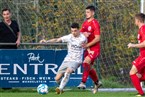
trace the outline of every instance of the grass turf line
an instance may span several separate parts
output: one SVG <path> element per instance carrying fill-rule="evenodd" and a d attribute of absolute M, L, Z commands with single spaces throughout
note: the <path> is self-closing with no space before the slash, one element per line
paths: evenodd
<path fill-rule="evenodd" d="M 6 92 L 0 92 L 0 97 L 135 97 L 135 94 L 137 93 L 133 92 L 99 92 L 95 94 L 93 94 L 89 91 L 82 91 L 78 92 L 66 91 L 66 92 L 60 95 L 55 94 L 55 92 L 49 92 L 48 94 L 42 95 L 41 95 L 36 92 L 31 93 L 25 92 L 27 93 L 21 92 L 8 92 L 10 93 Z"/>

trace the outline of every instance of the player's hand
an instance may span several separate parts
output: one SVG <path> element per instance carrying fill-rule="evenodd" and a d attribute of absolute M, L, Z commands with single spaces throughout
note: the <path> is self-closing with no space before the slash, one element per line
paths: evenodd
<path fill-rule="evenodd" d="M 16 42 L 17 48 L 19 46 L 21 42 L 19 41 L 21 40 L 17 40 Z"/>
<path fill-rule="evenodd" d="M 83 32 L 83 33 L 85 37 L 89 37 L 90 33 L 88 32 Z"/>
<path fill-rule="evenodd" d="M 85 50 L 87 47 L 87 43 L 83 43 L 82 46 Z"/>
<path fill-rule="evenodd" d="M 48 42 L 44 39 L 42 39 L 42 41 L 41 39 L 39 43 L 44 43 Z"/>
<path fill-rule="evenodd" d="M 128 46 L 128 48 L 133 48 L 134 46 L 134 44 L 130 43 L 126 46 Z"/>

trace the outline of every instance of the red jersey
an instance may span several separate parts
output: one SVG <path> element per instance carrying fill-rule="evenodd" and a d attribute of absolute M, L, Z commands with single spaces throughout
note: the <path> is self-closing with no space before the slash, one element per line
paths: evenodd
<path fill-rule="evenodd" d="M 141 27 L 138 32 L 138 38 L 137 36 L 138 40 L 138 43 L 143 43 L 141 42 L 145 41 L 145 25 L 141 26 Z M 145 47 L 141 48 L 140 49 L 140 54 L 141 56 L 145 56 Z"/>
<path fill-rule="evenodd" d="M 93 21 L 88 22 L 87 20 L 85 21 L 84 22 L 80 31 L 80 32 L 84 33 L 82 32 L 88 32 L 90 34 L 88 38 L 86 39 L 88 39 L 88 43 L 92 41 L 95 37 L 95 35 L 100 35 L 100 26 L 97 20 L 95 19 L 91 20 Z M 94 45 L 90 47 L 90 50 L 96 51 L 100 52 L 100 41 L 98 42 Z"/>

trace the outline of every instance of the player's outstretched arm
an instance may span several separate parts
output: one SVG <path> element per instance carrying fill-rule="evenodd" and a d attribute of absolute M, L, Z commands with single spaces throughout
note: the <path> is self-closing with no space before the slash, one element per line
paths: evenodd
<path fill-rule="evenodd" d="M 40 43 L 51 43 L 49 42 L 53 43 L 58 42 L 62 42 L 61 38 L 53 38 L 55 39 L 46 40 L 44 39 L 40 40 Z"/>
<path fill-rule="evenodd" d="M 145 47 L 145 41 L 141 42 L 143 43 L 136 44 L 130 43 L 127 45 L 129 49 L 130 48 L 141 48 Z"/>
<path fill-rule="evenodd" d="M 58 42 L 62 42 L 61 38 L 56 38 L 48 40 L 47 39 L 47 43 L 52 42 L 53 43 Z"/>

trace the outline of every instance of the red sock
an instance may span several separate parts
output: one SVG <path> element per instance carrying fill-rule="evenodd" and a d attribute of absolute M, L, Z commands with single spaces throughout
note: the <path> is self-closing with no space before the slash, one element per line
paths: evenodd
<path fill-rule="evenodd" d="M 98 79 L 97 74 L 94 68 L 90 70 L 89 74 L 90 78 L 95 82 L 93 83 L 98 82 Z"/>
<path fill-rule="evenodd" d="M 86 63 L 83 63 L 83 67 L 84 69 L 82 77 L 82 82 L 85 83 L 86 83 L 87 79 L 89 75 L 90 69 L 90 64 Z"/>
<path fill-rule="evenodd" d="M 138 93 L 142 95 L 143 93 L 144 95 L 144 93 L 140 84 L 140 81 L 136 74 L 132 74 L 134 75 L 130 75 L 132 82 L 134 86 L 138 92 Z"/>

